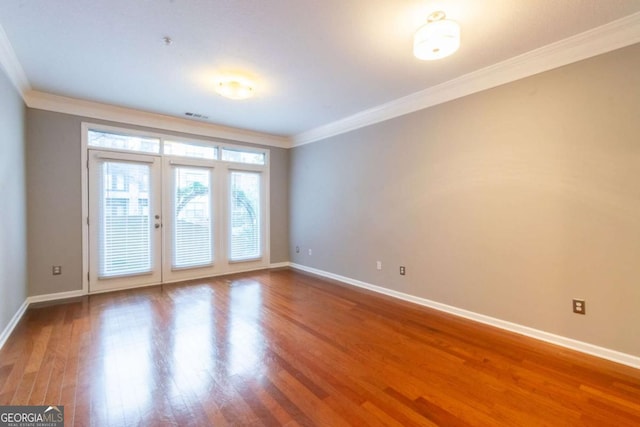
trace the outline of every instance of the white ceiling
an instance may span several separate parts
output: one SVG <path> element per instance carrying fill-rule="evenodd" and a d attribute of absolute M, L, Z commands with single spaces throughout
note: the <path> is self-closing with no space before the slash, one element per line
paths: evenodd
<path fill-rule="evenodd" d="M 274 135 L 293 136 L 426 89 L 640 11 L 640 0 L 212 0 L 1 0 L 0 23 L 32 90 L 184 118 L 185 111 L 209 116 L 207 122 Z M 462 48 L 451 57 L 435 62 L 422 62 L 412 56 L 412 35 L 431 11 L 442 10 L 462 25 Z M 218 73 L 237 71 L 256 79 L 256 97 L 243 101 L 230 101 L 214 93 L 212 82 Z M 162 37 L 170 36 L 174 42 L 166 47 Z"/>

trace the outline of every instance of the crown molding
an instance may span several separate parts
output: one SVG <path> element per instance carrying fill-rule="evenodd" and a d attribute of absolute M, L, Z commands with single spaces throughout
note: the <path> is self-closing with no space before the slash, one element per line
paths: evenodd
<path fill-rule="evenodd" d="M 337 121 L 292 136 L 292 147 L 299 146 L 318 141 L 337 135 L 446 102 L 569 64 L 631 45 L 640 42 L 640 12 L 534 50 L 415 93 L 355 114 Z"/>
<path fill-rule="evenodd" d="M 363 111 L 342 119 L 289 137 L 267 134 L 142 111 L 106 104 L 60 96 L 32 90 L 23 68 L 19 62 L 3 28 L 0 25 L 0 64 L 29 107 L 154 128 L 284 148 L 290 148 L 314 142 L 469 95 L 572 63 L 640 42 L 640 12 L 498 63 L 415 93 Z"/>
<path fill-rule="evenodd" d="M 273 135 L 207 123 L 200 122 L 122 107 L 56 95 L 33 90 L 9 40 L 7 34 L 0 24 L 0 65 L 5 71 L 8 78 L 16 88 L 28 107 L 45 110 L 76 115 L 128 124 L 150 127 L 165 130 L 195 134 L 201 136 L 207 136 L 282 148 L 291 148 L 290 138 L 283 136 Z"/>
<path fill-rule="evenodd" d="M 7 76 L 18 91 L 20 95 L 24 97 L 24 94 L 31 89 L 30 84 L 10 42 L 4 29 L 0 24 L 0 66 L 4 69 Z"/>
<path fill-rule="evenodd" d="M 106 104 L 30 90 L 25 93 L 23 97 L 27 106 L 31 108 L 57 112 L 127 124 L 149 127 L 156 129 L 187 133 L 196 135 L 227 139 L 236 141 L 282 148 L 292 148 L 289 137 L 273 135 L 196 121 Z"/>

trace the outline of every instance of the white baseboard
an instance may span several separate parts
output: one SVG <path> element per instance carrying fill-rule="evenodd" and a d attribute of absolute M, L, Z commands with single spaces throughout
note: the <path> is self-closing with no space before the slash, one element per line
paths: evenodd
<path fill-rule="evenodd" d="M 32 304 L 59 300 L 72 298 L 89 295 L 82 290 L 55 293 L 39 295 L 27 297 L 0 335 L 0 350 L 2 349 L 5 343 L 19 322 L 29 306 Z M 291 263 L 287 262 L 281 262 L 279 263 L 272 263 L 267 268 L 271 269 L 289 267 Z M 261 270 L 266 267 L 259 267 L 257 268 L 249 269 L 226 274 L 230 274 L 247 272 Z M 107 290 L 103 292 L 111 292 L 116 290 Z"/>
<path fill-rule="evenodd" d="M 78 297 L 86 295 L 83 290 L 74 290 L 76 291 L 71 291 L 40 295 L 32 296 L 27 298 L 28 304 L 32 304 L 36 303 L 52 301 L 66 299 Z"/>
<path fill-rule="evenodd" d="M 410 302 L 468 319 L 499 328 L 570 349 L 639 369 L 640 369 L 640 357 L 635 356 L 558 335 L 510 322 L 462 309 L 415 296 L 374 285 L 361 281 L 314 268 L 290 262 L 291 267 L 296 269 L 376 292 L 382 294 Z"/>
<path fill-rule="evenodd" d="M 21 319 L 29 305 L 27 298 L 19 308 L 3 331 L 0 335 L 0 350 L 1 350 L 9 337 Z"/>
<path fill-rule="evenodd" d="M 289 267 L 292 264 L 289 262 L 282 262 L 278 263 L 274 263 L 270 264 L 269 268 L 272 269 Z"/>
<path fill-rule="evenodd" d="M 9 323 L 5 328 L 0 335 L 0 350 L 1 350 L 9 337 L 23 316 L 27 309 L 31 304 L 77 297 L 85 295 L 82 290 L 73 291 L 56 293 L 27 297 L 23 303 L 14 315 Z"/>
<path fill-rule="evenodd" d="M 462 309 L 415 296 L 374 285 L 361 281 L 299 264 L 287 262 L 271 264 L 269 268 L 277 268 L 290 267 L 358 287 L 448 313 L 543 341 L 622 364 L 635 368 L 640 370 L 640 357 L 635 356 L 587 343 L 525 326 Z M 28 297 L 20 307 L 7 326 L 0 335 L 0 350 L 4 345 L 6 341 L 26 311 L 30 304 L 77 297 L 85 295 L 82 290 L 72 291 Z"/>

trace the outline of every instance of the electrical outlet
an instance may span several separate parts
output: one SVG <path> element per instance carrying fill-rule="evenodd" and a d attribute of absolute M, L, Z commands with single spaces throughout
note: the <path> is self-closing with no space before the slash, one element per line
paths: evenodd
<path fill-rule="evenodd" d="M 585 300 L 579 299 L 574 299 L 572 300 L 573 306 L 573 312 L 577 314 L 585 315 L 586 313 L 586 304 Z"/>
<path fill-rule="evenodd" d="M 382 262 L 380 261 L 376 261 L 376 269 L 378 270 L 382 270 Z"/>
<path fill-rule="evenodd" d="M 406 271 L 405 266 L 400 266 L 399 271 L 400 271 L 400 275 L 405 275 L 406 273 Z"/>
<path fill-rule="evenodd" d="M 295 252 L 298 253 L 300 253 L 300 247 L 298 246 L 295 247 Z"/>
<path fill-rule="evenodd" d="M 52 274 L 55 275 L 60 275 L 62 274 L 61 267 L 62 266 L 52 266 Z"/>
<path fill-rule="evenodd" d="M 308 255 L 311 256 L 312 254 L 312 249 L 308 249 Z"/>

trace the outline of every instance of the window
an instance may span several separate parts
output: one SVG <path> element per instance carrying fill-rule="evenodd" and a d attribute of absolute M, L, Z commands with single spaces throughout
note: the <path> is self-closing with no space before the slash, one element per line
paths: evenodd
<path fill-rule="evenodd" d="M 101 258 L 99 276 L 104 278 L 149 272 L 152 267 L 150 240 L 150 219 L 147 208 L 147 213 L 140 212 L 139 207 L 141 202 L 148 206 L 149 198 L 148 176 L 150 172 L 149 166 L 145 165 L 112 161 L 102 162 L 101 180 L 103 184 L 100 194 L 101 212 L 98 232 L 99 236 Z M 109 179 L 115 175 L 120 176 L 129 183 L 130 192 L 112 191 L 109 185 L 103 185 L 114 181 Z"/>
<path fill-rule="evenodd" d="M 213 160 L 217 159 L 217 147 L 202 144 L 170 141 L 166 140 L 164 142 L 164 154 L 178 156 L 203 159 L 209 159 Z"/>
<path fill-rule="evenodd" d="M 198 266 L 209 265 L 213 262 L 211 201 L 211 171 L 206 168 L 182 167 L 174 167 L 174 234 L 173 238 L 174 250 L 173 268 L 185 268 Z"/>
<path fill-rule="evenodd" d="M 265 165 L 265 156 L 264 152 L 248 151 L 232 148 L 222 148 L 222 160 L 240 163 L 252 164 Z"/>
<path fill-rule="evenodd" d="M 230 261 L 238 261 L 261 258 L 261 216 L 260 212 L 261 174 L 256 172 L 232 171 L 230 175 L 230 220 L 231 226 L 230 235 Z"/>
<path fill-rule="evenodd" d="M 160 145 L 160 139 L 158 138 L 130 135 L 124 135 L 102 131 L 92 130 L 88 130 L 87 137 L 88 145 L 91 147 L 96 147 L 129 151 L 135 151 L 149 153 L 159 153 Z"/>
<path fill-rule="evenodd" d="M 123 216 L 127 215 L 129 207 L 129 199 L 112 197 L 107 197 L 105 201 L 105 208 L 109 215 L 114 216 Z"/>
<path fill-rule="evenodd" d="M 137 214 L 140 215 L 149 215 L 149 211 L 148 198 L 138 198 L 137 203 Z"/>

